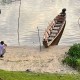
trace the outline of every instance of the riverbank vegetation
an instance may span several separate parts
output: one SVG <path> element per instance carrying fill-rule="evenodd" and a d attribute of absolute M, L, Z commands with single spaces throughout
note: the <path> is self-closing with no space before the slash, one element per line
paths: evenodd
<path fill-rule="evenodd" d="M 59 74 L 55 73 L 57 74 L 51 73 L 53 74 L 49 73 L 38 73 L 28 72 L 24 71 L 26 72 L 12 71 L 8 71 L 0 70 L 0 80 L 80 80 L 80 74 Z"/>
<path fill-rule="evenodd" d="M 73 44 L 75 45 L 71 46 L 67 53 L 67 55 L 65 59 L 64 58 L 63 63 L 65 63 L 77 70 L 80 71 L 80 44 Z"/>

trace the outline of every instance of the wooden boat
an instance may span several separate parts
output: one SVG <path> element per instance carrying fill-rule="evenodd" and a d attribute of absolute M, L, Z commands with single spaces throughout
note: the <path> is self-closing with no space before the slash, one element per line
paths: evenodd
<path fill-rule="evenodd" d="M 44 48 L 45 46 L 46 48 L 52 45 L 58 45 L 60 39 L 64 30 L 66 22 L 66 15 L 65 11 L 67 10 L 62 10 L 62 12 L 57 16 L 56 16 L 47 28 L 44 34 L 43 41 Z"/>

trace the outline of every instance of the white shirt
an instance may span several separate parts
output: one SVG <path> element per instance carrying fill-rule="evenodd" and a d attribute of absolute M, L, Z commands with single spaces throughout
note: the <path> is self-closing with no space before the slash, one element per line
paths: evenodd
<path fill-rule="evenodd" d="M 0 55 L 4 54 L 3 53 L 4 48 L 5 49 L 4 45 L 1 45 L 0 43 Z"/>

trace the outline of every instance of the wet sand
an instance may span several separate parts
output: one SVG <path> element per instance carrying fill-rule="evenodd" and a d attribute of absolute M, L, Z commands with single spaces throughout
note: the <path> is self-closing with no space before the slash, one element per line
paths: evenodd
<path fill-rule="evenodd" d="M 26 71 L 28 69 L 29 71 L 38 72 L 43 72 L 58 73 L 77 73 L 77 71 L 73 70 L 73 69 L 66 65 L 63 65 L 62 63 L 62 59 L 66 56 L 65 52 L 67 52 L 70 47 L 68 46 L 55 46 L 47 48 L 42 48 L 40 52 L 39 48 L 33 48 L 24 46 L 20 47 L 19 46 L 13 47 L 14 46 L 9 46 L 6 48 L 6 52 L 3 58 L 0 58 L 0 69 L 12 71 Z"/>

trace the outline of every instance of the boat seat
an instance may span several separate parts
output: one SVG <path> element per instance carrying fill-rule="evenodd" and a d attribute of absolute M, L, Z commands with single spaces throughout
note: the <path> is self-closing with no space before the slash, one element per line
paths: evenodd
<path fill-rule="evenodd" d="M 63 24 L 56 24 L 55 27 L 59 27 Z"/>
<path fill-rule="evenodd" d="M 57 30 L 61 27 L 53 27 L 52 31 L 53 30 Z"/>
<path fill-rule="evenodd" d="M 57 34 L 53 34 L 49 35 L 49 37 L 55 37 L 56 35 Z"/>
<path fill-rule="evenodd" d="M 62 24 L 62 22 L 57 21 L 56 24 Z"/>
<path fill-rule="evenodd" d="M 51 34 L 55 34 L 58 33 L 58 30 L 53 30 L 52 29 Z"/>
<path fill-rule="evenodd" d="M 48 41 L 51 41 L 53 38 L 54 37 L 48 37 Z"/>
<path fill-rule="evenodd" d="M 59 20 L 56 22 L 60 23 L 63 23 L 63 20 Z"/>

